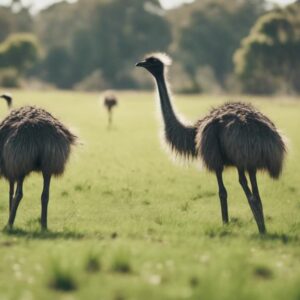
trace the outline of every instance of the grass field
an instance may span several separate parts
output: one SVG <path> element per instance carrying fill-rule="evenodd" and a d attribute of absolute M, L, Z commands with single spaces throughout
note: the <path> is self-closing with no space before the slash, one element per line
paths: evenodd
<path fill-rule="evenodd" d="M 229 197 L 230 226 L 221 226 L 220 208 L 215 177 L 193 164 L 183 166 L 174 164 L 162 146 L 159 136 L 160 124 L 152 93 L 119 93 L 120 104 L 116 111 L 114 130 L 107 131 L 107 115 L 100 103 L 98 94 L 86 94 L 66 92 L 14 92 L 15 106 L 33 104 L 46 108 L 65 122 L 80 136 L 82 144 L 75 149 L 64 177 L 52 181 L 49 208 L 49 232 L 41 233 L 39 228 L 41 177 L 34 174 L 27 179 L 24 186 L 24 196 L 18 212 L 14 232 L 0 232 L 0 299 L 18 299 L 22 300 L 45 299 L 110 299 L 117 300 L 134 299 L 138 300 L 157 299 L 300 299 L 300 117 L 300 104 L 294 99 L 255 99 L 254 103 L 280 127 L 290 140 L 290 150 L 282 180 L 275 182 L 262 173 L 258 177 L 265 211 L 268 233 L 264 238 L 259 236 L 246 199 L 238 183 L 236 170 L 228 170 L 224 175 Z M 210 107 L 235 97 L 207 96 L 177 96 L 176 106 L 181 113 L 191 120 L 204 115 Z M 8 215 L 8 184 L 2 179 L 0 186 L 0 227 L 4 228 Z M 0 102 L 1 118 L 7 114 L 5 104 Z"/>

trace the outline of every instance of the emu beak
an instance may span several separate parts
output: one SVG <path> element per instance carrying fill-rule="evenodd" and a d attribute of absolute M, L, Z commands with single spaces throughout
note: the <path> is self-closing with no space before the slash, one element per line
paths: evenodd
<path fill-rule="evenodd" d="M 145 59 L 144 61 L 143 61 L 136 63 L 136 67 L 144 67 L 146 63 Z"/>

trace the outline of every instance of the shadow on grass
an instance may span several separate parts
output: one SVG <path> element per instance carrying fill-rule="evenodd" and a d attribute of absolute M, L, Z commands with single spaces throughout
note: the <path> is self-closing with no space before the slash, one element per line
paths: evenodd
<path fill-rule="evenodd" d="M 300 237 L 296 235 L 292 235 L 283 233 L 267 233 L 262 235 L 258 234 L 252 235 L 252 238 L 255 239 L 263 241 L 276 241 L 281 242 L 284 244 L 300 244 Z"/>
<path fill-rule="evenodd" d="M 17 229 L 5 229 L 3 230 L 3 234 L 10 236 L 18 237 L 27 239 L 46 240 L 64 239 L 67 240 L 79 240 L 84 238 L 85 236 L 83 233 L 67 230 L 59 232 L 51 231 L 47 230 L 41 231 L 42 230 L 36 231 L 29 231 L 21 229 L 15 228 Z"/>
<path fill-rule="evenodd" d="M 223 226 L 213 227 L 207 228 L 204 233 L 207 237 L 212 238 L 231 238 L 235 237 L 235 238 L 239 237 L 241 232 L 241 228 L 246 227 L 246 223 L 239 219 L 240 218 L 233 218 L 235 217 L 231 218 L 228 224 L 224 224 Z"/>
<path fill-rule="evenodd" d="M 228 225 L 224 225 L 226 226 L 214 228 L 210 228 L 206 229 L 204 233 L 205 235 L 206 236 L 212 239 L 215 238 L 229 238 L 236 237 L 237 235 L 236 233 L 232 231 L 232 228 Z"/>

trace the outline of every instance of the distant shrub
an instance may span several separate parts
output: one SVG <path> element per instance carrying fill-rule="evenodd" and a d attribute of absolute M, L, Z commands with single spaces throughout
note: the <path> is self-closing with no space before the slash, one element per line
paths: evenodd
<path fill-rule="evenodd" d="M 0 68 L 13 68 L 18 71 L 19 74 L 25 72 L 29 70 L 36 65 L 39 60 L 41 53 L 41 47 L 37 39 L 33 34 L 21 33 L 17 33 L 9 36 L 4 42 L 0 44 Z"/>
<path fill-rule="evenodd" d="M 271 269 L 269 267 L 261 265 L 259 265 L 254 268 L 254 275 L 259 278 L 264 279 L 271 279 L 273 277 L 273 273 Z"/>
<path fill-rule="evenodd" d="M 13 88 L 20 87 L 20 79 L 17 71 L 13 68 L 2 68 L 4 69 L 0 69 L 0 86 L 4 87 Z"/>
<path fill-rule="evenodd" d="M 299 1 L 282 9 L 274 10 L 260 17 L 251 30 L 249 35 L 241 41 L 241 46 L 234 55 L 235 71 L 240 80 L 244 92 L 250 93 L 271 94 L 276 92 L 291 93 L 300 93 L 299 77 L 300 71 L 300 58 L 299 54 L 300 44 L 300 37 L 299 33 L 300 27 L 299 19 L 300 7 Z"/>
<path fill-rule="evenodd" d="M 122 273 L 131 273 L 132 271 L 132 269 L 129 258 L 129 254 L 127 252 L 121 251 L 119 251 L 114 255 L 111 266 L 112 271 Z"/>
<path fill-rule="evenodd" d="M 63 291 L 67 291 L 65 292 L 76 290 L 78 286 L 73 274 L 73 273 L 69 266 L 68 266 L 64 264 L 60 261 L 58 260 L 54 260 L 51 265 L 50 270 L 49 287 L 56 290 Z"/>
<path fill-rule="evenodd" d="M 89 252 L 86 258 L 85 267 L 86 272 L 95 273 L 101 270 L 101 264 L 99 254 L 94 252 Z"/>
<path fill-rule="evenodd" d="M 190 286 L 193 288 L 197 287 L 197 285 L 198 287 L 200 282 L 198 277 L 196 276 L 192 276 L 189 281 Z"/>

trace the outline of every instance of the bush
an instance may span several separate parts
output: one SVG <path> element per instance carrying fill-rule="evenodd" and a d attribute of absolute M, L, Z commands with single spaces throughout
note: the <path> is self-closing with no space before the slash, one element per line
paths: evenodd
<path fill-rule="evenodd" d="M 15 69 L 11 68 L 3 68 L 5 69 L 0 69 L 0 86 L 9 88 L 13 88 L 20 87 L 20 79 L 18 73 Z"/>
<path fill-rule="evenodd" d="M 49 280 L 49 287 L 56 290 L 63 291 L 72 291 L 77 289 L 77 283 L 75 279 L 72 271 L 70 267 L 59 260 L 53 260 L 50 266 L 50 270 L 51 274 Z"/>
<path fill-rule="evenodd" d="M 101 264 L 99 254 L 98 254 L 94 252 L 89 252 L 86 258 L 85 265 L 85 270 L 90 273 L 95 273 L 101 270 Z"/>
<path fill-rule="evenodd" d="M 119 251 L 114 255 L 111 266 L 112 271 L 120 273 L 130 273 L 132 272 L 132 268 L 130 262 L 129 256 L 127 252 L 121 251 Z"/>
<path fill-rule="evenodd" d="M 23 34 L 19 33 L 10 35 L 4 42 L 0 44 L 0 68 L 12 68 L 16 69 L 19 73 L 23 73 L 27 71 L 33 67 L 38 61 L 40 56 L 40 46 L 35 36 L 31 34 Z"/>
<path fill-rule="evenodd" d="M 235 71 L 240 80 L 244 92 L 252 93 L 271 94 L 277 92 L 283 92 L 287 93 L 296 92 L 300 92 L 299 86 L 300 60 L 299 52 L 300 48 L 300 37 L 299 33 L 300 27 L 299 19 L 300 5 L 298 2 L 294 4 L 271 12 L 259 18 L 251 31 L 249 36 L 243 40 L 241 46 L 234 55 Z"/>

